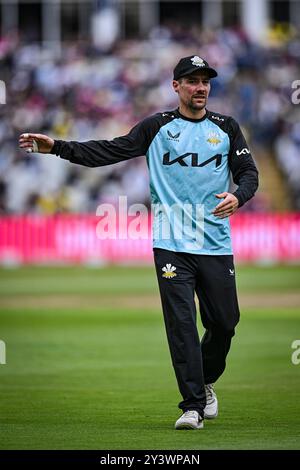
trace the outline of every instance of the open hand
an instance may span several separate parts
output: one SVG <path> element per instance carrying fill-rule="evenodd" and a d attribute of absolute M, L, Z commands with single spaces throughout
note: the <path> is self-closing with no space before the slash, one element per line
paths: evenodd
<path fill-rule="evenodd" d="M 25 133 L 20 135 L 19 142 L 19 147 L 23 149 L 27 152 L 44 153 L 50 153 L 51 150 L 54 144 L 54 140 L 46 135 L 40 134 Z"/>

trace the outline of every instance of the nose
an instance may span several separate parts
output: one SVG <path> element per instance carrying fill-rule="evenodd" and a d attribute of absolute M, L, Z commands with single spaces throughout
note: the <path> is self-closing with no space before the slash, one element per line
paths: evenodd
<path fill-rule="evenodd" d="M 206 87 L 205 89 L 205 86 L 201 80 L 200 80 L 197 85 L 196 89 L 197 91 L 201 91 L 201 92 L 205 91 Z"/>

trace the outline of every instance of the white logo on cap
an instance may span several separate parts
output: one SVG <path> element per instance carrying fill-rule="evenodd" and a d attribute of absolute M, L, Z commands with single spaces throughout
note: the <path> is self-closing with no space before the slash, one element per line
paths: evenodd
<path fill-rule="evenodd" d="M 203 60 L 203 59 L 198 56 L 194 56 L 191 60 L 193 65 L 201 67 L 205 66 L 205 64 Z"/>

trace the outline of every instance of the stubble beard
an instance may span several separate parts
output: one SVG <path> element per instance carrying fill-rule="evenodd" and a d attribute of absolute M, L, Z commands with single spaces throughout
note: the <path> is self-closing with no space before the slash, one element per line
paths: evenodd
<path fill-rule="evenodd" d="M 195 104 L 194 99 L 191 99 L 187 105 L 188 107 L 192 112 L 199 111 L 205 108 L 206 107 L 207 99 L 206 100 L 205 96 L 202 104 L 199 103 Z"/>

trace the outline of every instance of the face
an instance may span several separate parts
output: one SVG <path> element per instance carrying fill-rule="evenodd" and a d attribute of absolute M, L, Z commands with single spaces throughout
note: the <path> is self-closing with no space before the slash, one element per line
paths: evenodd
<path fill-rule="evenodd" d="M 210 80 L 208 74 L 204 72 L 199 71 L 186 76 L 178 80 L 173 80 L 173 87 L 176 93 L 178 93 L 179 97 L 180 106 L 183 108 L 188 108 L 190 111 L 195 112 L 202 110 L 206 105 L 210 90 Z"/>

